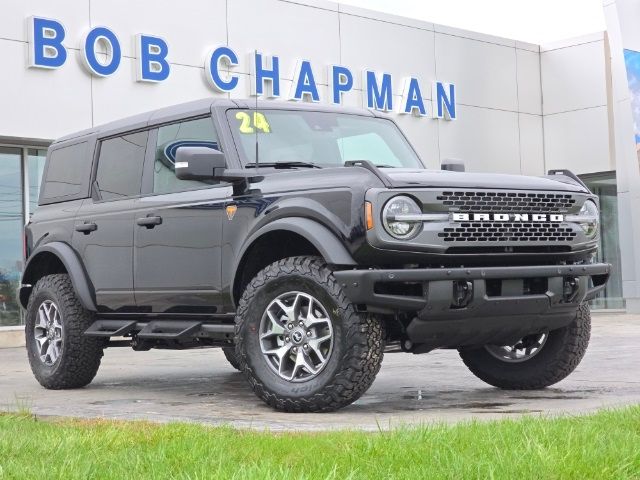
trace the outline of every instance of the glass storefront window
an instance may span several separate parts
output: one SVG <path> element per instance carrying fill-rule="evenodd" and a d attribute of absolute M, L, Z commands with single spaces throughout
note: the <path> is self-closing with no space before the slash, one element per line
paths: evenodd
<path fill-rule="evenodd" d="M 37 206 L 40 188 L 40 184 L 44 168 L 46 155 L 46 149 L 28 149 L 27 154 L 28 189 L 29 213 L 32 214 Z"/>
<path fill-rule="evenodd" d="M 22 149 L 11 147 L 0 147 L 0 326 L 17 325 L 21 323 L 21 312 L 17 297 L 17 291 L 23 266 L 22 254 L 23 244 L 23 196 L 21 167 Z"/>
<path fill-rule="evenodd" d="M 602 173 L 580 176 L 594 194 L 598 195 L 600 202 L 600 219 L 601 225 L 598 255 L 597 261 L 610 263 L 612 267 L 612 273 L 603 293 L 591 302 L 592 309 L 624 309 L 625 305 L 622 293 L 621 261 L 619 245 L 617 189 L 615 172 L 606 172 Z"/>

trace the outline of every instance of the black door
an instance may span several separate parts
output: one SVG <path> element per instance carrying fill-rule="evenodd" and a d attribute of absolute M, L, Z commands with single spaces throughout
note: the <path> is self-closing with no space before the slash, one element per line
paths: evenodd
<path fill-rule="evenodd" d="M 85 200 L 77 213 L 72 240 L 72 244 L 81 257 L 95 290 L 97 306 L 102 311 L 129 311 L 135 309 L 135 302 L 133 284 L 133 234 L 135 198 L 139 196 L 148 132 L 140 132 L 103 140 L 99 145 L 99 153 L 92 198 Z"/>
<path fill-rule="evenodd" d="M 134 222 L 134 279 L 136 302 L 139 310 L 154 313 L 190 314 L 197 313 L 218 313 L 222 304 L 220 274 L 222 227 L 225 200 L 231 197 L 232 190 L 231 186 L 203 182 L 178 180 L 174 173 L 175 151 L 182 145 L 198 145 L 219 148 L 211 117 L 206 117 L 163 126 L 152 132 L 151 143 L 154 155 L 148 155 L 145 170 L 145 183 L 150 191 L 138 200 Z"/>

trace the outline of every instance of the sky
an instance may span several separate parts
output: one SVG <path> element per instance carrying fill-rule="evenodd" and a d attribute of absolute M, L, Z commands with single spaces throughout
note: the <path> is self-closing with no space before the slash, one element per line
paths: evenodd
<path fill-rule="evenodd" d="M 342 3 L 454 27 L 537 44 L 543 44 L 605 30 L 602 0 L 337 0 Z"/>

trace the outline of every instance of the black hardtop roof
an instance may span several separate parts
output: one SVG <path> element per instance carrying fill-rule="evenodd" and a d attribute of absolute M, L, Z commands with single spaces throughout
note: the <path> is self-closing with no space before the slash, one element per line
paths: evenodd
<path fill-rule="evenodd" d="M 151 125 L 165 123 L 200 115 L 205 115 L 210 112 L 211 108 L 240 108 L 247 109 L 256 108 L 256 103 L 255 99 L 212 99 L 208 98 L 175 105 L 127 117 L 121 119 L 63 136 L 54 141 L 52 145 L 92 135 L 104 137 L 132 130 L 141 129 Z M 371 116 L 381 116 L 376 112 L 362 108 L 338 106 L 317 103 L 299 102 L 276 100 L 258 100 L 257 105 L 258 110 L 274 109 L 285 110 L 299 110 L 342 113 Z"/>

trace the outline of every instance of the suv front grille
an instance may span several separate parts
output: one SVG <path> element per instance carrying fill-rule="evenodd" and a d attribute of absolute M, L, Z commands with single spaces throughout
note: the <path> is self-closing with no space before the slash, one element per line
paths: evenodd
<path fill-rule="evenodd" d="M 500 192 L 464 191 L 446 191 L 436 197 L 443 205 L 462 211 L 477 212 L 511 212 L 526 213 L 530 212 L 539 213 L 567 213 L 576 201 L 571 194 L 557 193 Z"/>
<path fill-rule="evenodd" d="M 497 221 L 492 217 L 486 220 L 472 219 L 460 222 L 450 221 L 433 232 L 437 239 L 453 248 L 462 248 L 463 246 L 487 248 L 492 245 L 497 247 L 518 246 L 522 248 L 530 248 L 553 244 L 557 245 L 573 243 L 578 235 L 573 225 L 565 222 L 543 221 L 517 221 L 512 218 L 506 221 Z M 549 215 L 558 214 L 563 215 L 576 213 L 581 203 L 579 195 L 566 192 L 487 190 L 466 189 L 434 192 L 432 199 L 424 206 L 425 211 L 444 211 L 452 213 L 484 214 L 540 214 Z"/>
<path fill-rule="evenodd" d="M 438 237 L 442 238 L 445 242 L 556 242 L 571 241 L 576 237 L 576 233 L 570 228 L 553 223 L 535 223 L 483 222 L 464 222 L 454 227 L 445 227 L 442 232 L 438 233 Z"/>

